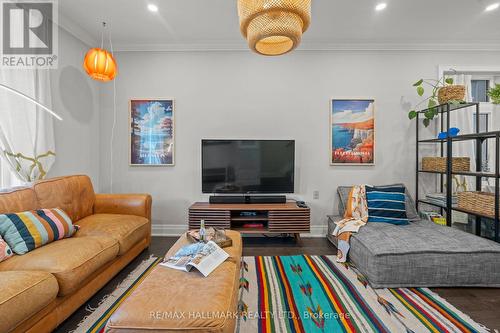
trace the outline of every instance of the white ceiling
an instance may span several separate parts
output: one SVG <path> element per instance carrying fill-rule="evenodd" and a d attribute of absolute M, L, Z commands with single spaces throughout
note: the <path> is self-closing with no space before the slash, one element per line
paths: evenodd
<path fill-rule="evenodd" d="M 312 24 L 303 37 L 302 49 L 354 49 L 359 48 L 388 49 L 463 48 L 491 50 L 500 48 L 500 10 L 485 12 L 485 7 L 496 0 L 379 0 L 387 2 L 387 8 L 380 12 L 374 11 L 377 0 L 312 0 Z M 106 21 L 111 32 L 115 50 L 245 49 L 246 45 L 238 29 L 237 0 L 59 0 L 61 25 L 88 43 L 100 42 L 101 22 Z M 160 10 L 156 13 L 149 12 L 146 7 L 148 3 L 157 4 Z"/>

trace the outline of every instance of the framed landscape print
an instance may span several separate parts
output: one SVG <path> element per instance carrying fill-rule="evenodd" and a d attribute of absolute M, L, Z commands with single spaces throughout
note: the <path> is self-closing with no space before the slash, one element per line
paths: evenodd
<path fill-rule="evenodd" d="M 374 99 L 331 99 L 330 104 L 330 164 L 333 165 L 347 164 L 352 165 L 374 165 L 375 132 L 374 123 Z"/>
<path fill-rule="evenodd" d="M 174 166 L 174 150 L 175 146 L 174 131 L 174 99 L 132 99 L 130 102 L 130 164 L 141 166 Z"/>

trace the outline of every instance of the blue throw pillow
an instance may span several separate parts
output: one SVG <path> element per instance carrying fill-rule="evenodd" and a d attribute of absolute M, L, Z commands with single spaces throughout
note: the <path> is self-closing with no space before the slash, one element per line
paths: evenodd
<path fill-rule="evenodd" d="M 407 225 L 409 222 L 406 212 L 405 201 L 405 188 L 400 186 L 388 187 L 376 187 L 366 186 L 366 194 L 368 209 L 368 222 L 381 222 L 399 225 Z"/>

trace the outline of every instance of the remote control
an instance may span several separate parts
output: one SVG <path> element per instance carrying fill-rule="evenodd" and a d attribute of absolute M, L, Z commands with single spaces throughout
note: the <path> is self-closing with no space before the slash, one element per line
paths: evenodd
<path fill-rule="evenodd" d="M 305 202 L 303 201 L 297 201 L 296 203 L 297 207 L 302 208 L 307 208 L 307 206 Z"/>

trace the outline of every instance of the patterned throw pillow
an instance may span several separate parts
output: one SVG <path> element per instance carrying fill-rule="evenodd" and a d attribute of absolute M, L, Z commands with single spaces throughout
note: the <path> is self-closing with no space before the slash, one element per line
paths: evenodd
<path fill-rule="evenodd" d="M 405 199 L 405 188 L 401 186 L 387 187 L 376 187 L 366 186 L 366 195 L 368 207 L 368 216 L 369 214 L 368 222 L 383 222 L 398 225 L 407 225 L 409 222 L 406 212 Z"/>
<path fill-rule="evenodd" d="M 68 215 L 61 209 L 55 208 L 53 209 L 45 209 L 0 215 L 0 234 L 16 254 L 24 254 L 39 247 L 54 241 L 70 237 L 74 234 L 76 229 Z"/>
<path fill-rule="evenodd" d="M 12 256 L 13 254 L 13 253 L 9 245 L 0 237 L 0 262 L 5 260 Z"/>

